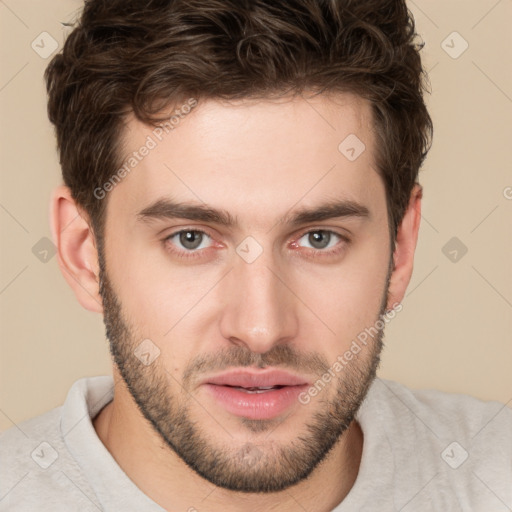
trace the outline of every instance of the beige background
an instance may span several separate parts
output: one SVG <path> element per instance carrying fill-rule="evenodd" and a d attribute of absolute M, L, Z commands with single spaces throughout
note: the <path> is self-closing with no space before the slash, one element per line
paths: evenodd
<path fill-rule="evenodd" d="M 423 53 L 433 92 L 427 99 L 435 125 L 435 142 L 420 177 L 425 189 L 423 222 L 413 278 L 401 312 L 387 329 L 386 344 L 380 376 L 397 380 L 415 388 L 425 387 L 471 394 L 478 397 L 512 403 L 512 270 L 512 192 L 511 137 L 512 93 L 511 38 L 512 0 L 415 0 L 409 4 L 426 45 Z M 2 186 L 0 200 L 0 221 L 2 233 L 0 288 L 1 325 L 0 396 L 0 430 L 61 404 L 71 384 L 80 377 L 110 373 L 110 361 L 101 317 L 82 309 L 60 274 L 55 256 L 44 263 L 34 255 L 33 248 L 44 236 L 49 238 L 48 205 L 51 189 L 61 182 L 52 129 L 46 117 L 45 92 L 42 77 L 47 61 L 31 48 L 32 41 L 39 41 L 44 30 L 61 45 L 67 29 L 60 23 L 70 21 L 82 4 L 75 0 L 0 0 L 1 67 L 0 90 Z M 466 254 L 453 263 L 443 252 L 443 247 L 454 236 L 468 249 Z M 453 58 L 464 48 L 465 40 L 469 46 L 458 58 Z"/>

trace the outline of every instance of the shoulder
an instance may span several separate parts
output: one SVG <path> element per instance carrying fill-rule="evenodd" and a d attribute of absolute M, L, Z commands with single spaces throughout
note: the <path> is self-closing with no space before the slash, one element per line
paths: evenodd
<path fill-rule="evenodd" d="M 383 379 L 376 379 L 374 391 L 381 397 L 385 396 L 388 407 L 393 410 L 421 414 L 452 428 L 466 431 L 474 436 L 483 426 L 488 425 L 494 429 L 504 428 L 508 433 L 512 432 L 512 409 L 505 404 L 495 401 L 485 401 L 466 394 L 446 392 L 432 389 L 413 389 L 394 381 Z"/>
<path fill-rule="evenodd" d="M 361 411 L 362 424 L 371 438 L 379 440 L 379 451 L 392 459 L 395 479 L 409 484 L 395 489 L 396 501 L 402 503 L 410 499 L 408 487 L 417 491 L 427 486 L 411 504 L 418 504 L 421 499 L 433 504 L 433 510 L 447 510 L 453 504 L 467 504 L 467 510 L 500 510 L 504 503 L 512 508 L 512 410 L 505 404 L 495 401 L 484 401 L 468 395 L 428 389 L 415 390 L 397 382 L 377 378 L 372 385 Z"/>
<path fill-rule="evenodd" d="M 432 443 L 453 440 L 462 446 L 496 446 L 499 442 L 502 450 L 512 459 L 512 409 L 503 403 L 495 401 L 485 401 L 465 394 L 445 392 L 431 389 L 412 389 L 400 383 L 384 379 L 376 379 L 368 395 L 369 404 L 367 404 L 368 412 L 379 414 L 388 426 L 406 437 L 413 435 L 417 437 L 422 435 Z"/>
<path fill-rule="evenodd" d="M 29 471 L 37 467 L 50 466 L 58 456 L 57 448 L 61 448 L 61 437 L 59 433 L 59 425 L 62 405 L 41 415 L 30 419 L 12 427 L 0 434 L 0 457 L 4 463 L 0 466 L 1 484 L 5 484 L 6 480 L 13 478 L 14 474 L 24 471 Z"/>
<path fill-rule="evenodd" d="M 63 406 L 59 406 L 43 414 L 20 423 L 1 433 L 0 434 L 0 511 L 14 510 L 31 512 L 39 510 L 69 511 L 80 510 L 97 510 L 94 494 L 84 478 L 81 470 L 69 451 L 61 430 L 61 425 Z"/>
<path fill-rule="evenodd" d="M 378 390 L 381 397 L 386 396 L 387 407 L 395 412 L 404 415 L 415 415 L 417 419 L 422 420 L 432 427 L 438 426 L 442 431 L 451 432 L 456 432 L 466 438 L 472 439 L 481 434 L 485 437 L 501 433 L 511 437 L 512 431 L 512 409 L 503 403 L 492 400 L 482 400 L 463 393 L 452 393 L 431 389 L 412 389 L 400 383 L 384 379 L 377 379 Z"/>

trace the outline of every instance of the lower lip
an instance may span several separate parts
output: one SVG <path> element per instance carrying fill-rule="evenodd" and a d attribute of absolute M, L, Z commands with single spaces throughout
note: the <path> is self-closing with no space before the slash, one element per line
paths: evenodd
<path fill-rule="evenodd" d="M 229 413 L 251 419 L 261 420 L 273 418 L 283 413 L 295 403 L 297 403 L 299 394 L 307 388 L 307 384 L 291 386 L 285 386 L 279 389 L 271 390 L 259 393 L 251 393 L 245 392 L 233 387 L 220 385 L 206 384 L 204 386 L 213 396 Z"/>

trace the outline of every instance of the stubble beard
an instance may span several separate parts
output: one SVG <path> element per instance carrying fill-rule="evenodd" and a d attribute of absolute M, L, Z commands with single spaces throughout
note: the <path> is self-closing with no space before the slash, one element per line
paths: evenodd
<path fill-rule="evenodd" d="M 212 416 L 212 424 L 226 434 L 225 442 L 214 443 L 199 423 L 193 420 L 190 405 L 198 404 L 187 393 L 187 384 L 206 367 L 220 369 L 227 367 L 277 367 L 299 370 L 315 368 L 319 378 L 331 367 L 322 355 L 300 355 L 288 345 L 277 345 L 265 354 L 256 354 L 243 347 L 234 347 L 209 357 L 197 357 L 188 365 L 178 391 L 171 391 L 170 383 L 176 384 L 174 377 L 156 360 L 149 366 L 145 366 L 133 353 L 141 341 L 123 315 L 122 308 L 106 273 L 104 262 L 100 256 L 100 293 L 103 300 L 104 322 L 113 360 L 140 411 L 168 446 L 192 469 L 212 484 L 229 490 L 248 493 L 266 493 L 282 491 L 306 479 L 335 446 L 351 424 L 376 375 L 383 345 L 383 329 L 379 332 L 357 356 L 339 372 L 335 397 L 327 398 L 331 390 L 325 389 L 309 404 L 300 407 L 315 407 L 316 411 L 298 435 L 284 445 L 272 441 L 272 431 L 279 427 L 280 422 L 293 422 L 293 413 L 280 420 L 254 420 L 240 418 L 240 427 L 259 435 L 267 431 L 265 442 L 247 442 L 237 447 L 228 433 L 219 428 L 222 422 Z M 376 321 L 384 314 L 386 301 L 384 297 Z"/>

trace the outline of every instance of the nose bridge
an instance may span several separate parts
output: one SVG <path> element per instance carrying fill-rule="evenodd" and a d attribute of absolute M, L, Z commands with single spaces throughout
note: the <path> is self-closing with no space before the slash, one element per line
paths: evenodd
<path fill-rule="evenodd" d="M 253 352 L 262 353 L 266 352 L 276 345 L 282 343 L 296 334 L 297 323 L 295 315 L 294 296 L 280 280 L 286 281 L 286 277 L 282 273 L 274 260 L 271 249 L 262 252 L 254 261 L 247 260 L 242 256 L 236 255 L 233 268 L 228 277 L 225 305 L 222 316 L 221 329 L 225 338 L 238 345 L 244 345 Z"/>

